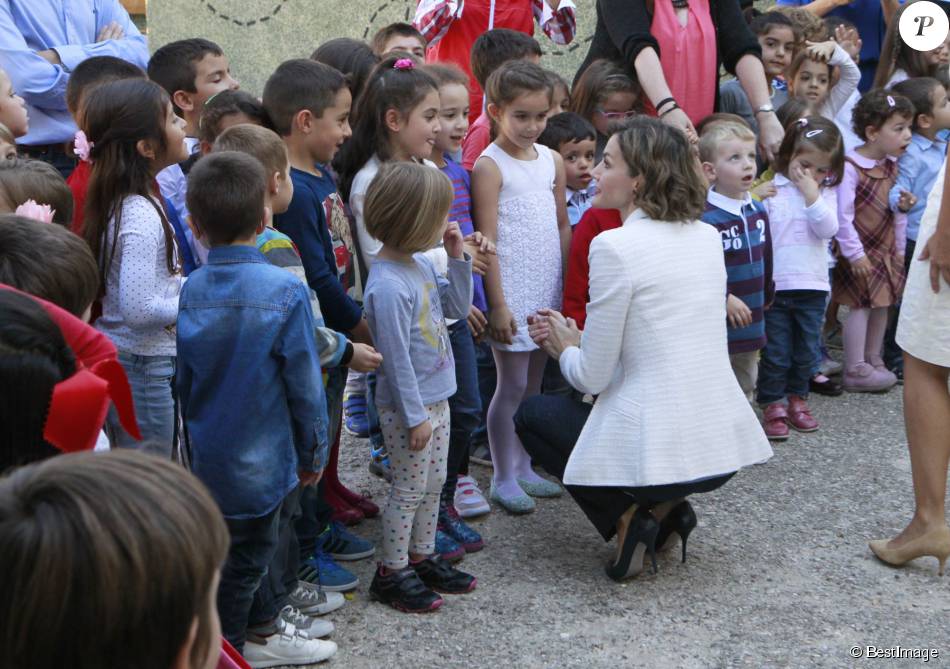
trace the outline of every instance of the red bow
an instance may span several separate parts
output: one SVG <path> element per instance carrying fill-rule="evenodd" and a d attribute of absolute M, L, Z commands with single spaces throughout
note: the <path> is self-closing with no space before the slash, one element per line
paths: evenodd
<path fill-rule="evenodd" d="M 80 367 L 73 376 L 55 384 L 43 434 L 45 440 L 63 452 L 72 452 L 92 449 L 102 428 L 111 401 L 115 404 L 121 424 L 129 434 L 138 439 L 142 438 L 136 421 L 131 391 L 125 372 L 117 360 L 109 359 L 98 362 L 90 368 Z"/>

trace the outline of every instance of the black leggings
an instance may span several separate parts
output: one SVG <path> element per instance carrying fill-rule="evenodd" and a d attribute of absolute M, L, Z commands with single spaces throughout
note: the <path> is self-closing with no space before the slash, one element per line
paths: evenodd
<path fill-rule="evenodd" d="M 592 408 L 590 405 L 565 396 L 553 395 L 536 395 L 524 401 L 514 416 L 516 432 L 534 463 L 562 482 L 565 467 Z M 568 491 L 606 541 L 613 537 L 618 518 L 634 504 L 650 507 L 663 502 L 684 498 L 692 494 L 709 492 L 720 487 L 733 476 L 735 472 L 699 481 L 651 486 L 631 487 L 565 485 Z"/>

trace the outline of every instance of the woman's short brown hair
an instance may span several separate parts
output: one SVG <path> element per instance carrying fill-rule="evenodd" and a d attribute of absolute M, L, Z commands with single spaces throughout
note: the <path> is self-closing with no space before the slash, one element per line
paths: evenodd
<path fill-rule="evenodd" d="M 383 164 L 367 191 L 364 210 L 367 232 L 384 244 L 400 251 L 415 253 L 433 248 L 439 242 L 441 226 L 445 222 L 454 197 L 454 191 L 448 178 L 439 170 L 429 166 L 405 161 L 394 161 Z"/>
<path fill-rule="evenodd" d="M 211 637 L 214 580 L 226 557 L 229 541 L 225 522 L 210 495 L 195 477 L 173 462 L 129 450 L 104 453 L 79 453 L 60 456 L 16 470 L 0 482 L 0 566 L 6 582 L 0 602 L 0 634 L 6 666 L 22 669 L 100 669 L 105 668 L 168 669 L 188 640 L 194 619 L 199 620 L 197 637 L 191 651 L 191 666 L 198 666 L 221 641 Z"/>
<path fill-rule="evenodd" d="M 0 161 L 0 213 L 13 213 L 18 206 L 31 199 L 40 204 L 50 205 L 54 212 L 53 222 L 67 226 L 72 223 L 74 205 L 72 193 L 62 176 L 55 168 L 43 161 L 26 158 L 14 158 Z"/>
<path fill-rule="evenodd" d="M 643 176 L 643 186 L 635 204 L 653 219 L 674 222 L 692 221 L 700 217 L 704 210 L 706 199 L 706 187 L 689 143 L 684 133 L 655 118 L 640 116 L 631 120 L 627 128 L 615 135 L 631 177 Z"/>

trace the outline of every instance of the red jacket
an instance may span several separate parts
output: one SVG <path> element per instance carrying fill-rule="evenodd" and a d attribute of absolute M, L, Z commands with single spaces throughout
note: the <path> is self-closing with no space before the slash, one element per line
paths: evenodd
<path fill-rule="evenodd" d="M 589 300 L 589 250 L 592 240 L 602 232 L 620 227 L 622 223 L 618 210 L 591 208 L 585 213 L 573 230 L 563 300 L 563 314 L 575 320 L 579 328 L 583 330 L 586 320 L 586 306 Z"/>

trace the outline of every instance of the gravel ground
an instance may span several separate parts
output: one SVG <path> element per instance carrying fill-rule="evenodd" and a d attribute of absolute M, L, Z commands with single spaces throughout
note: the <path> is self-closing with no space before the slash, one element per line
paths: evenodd
<path fill-rule="evenodd" d="M 906 522 L 913 503 L 899 389 L 882 396 L 848 395 L 832 399 L 815 397 L 813 411 L 824 427 L 811 435 L 792 434 L 768 464 L 747 469 L 718 491 L 693 499 L 700 525 L 690 538 L 687 563 L 680 564 L 677 551 L 660 557 L 659 569 L 619 586 L 605 577 L 602 567 L 610 551 L 569 497 L 541 501 L 534 515 L 514 518 L 499 510 L 473 524 L 485 537 L 488 547 L 461 563 L 480 580 L 478 589 L 468 596 L 448 597 L 441 611 L 425 616 L 401 614 L 369 600 L 367 592 L 374 564 L 372 560 L 351 564 L 362 581 L 353 601 L 331 616 L 340 650 L 330 664 L 355 668 L 496 667 L 838 667 L 872 663 L 851 658 L 851 647 L 937 648 L 941 656 L 929 664 L 950 664 L 950 638 L 945 624 L 934 624 L 950 612 L 947 582 L 936 576 L 936 560 L 925 557 L 898 571 L 878 563 L 868 550 L 866 540 L 892 534 Z M 386 484 L 366 472 L 367 442 L 346 438 L 340 474 L 354 488 L 370 492 L 378 503 L 386 497 Z M 355 531 L 374 540 L 380 533 L 379 519 L 364 521 Z M 487 491 L 490 469 L 471 467 L 482 488 Z M 917 666 L 922 660 L 886 660 L 887 666 Z"/>

